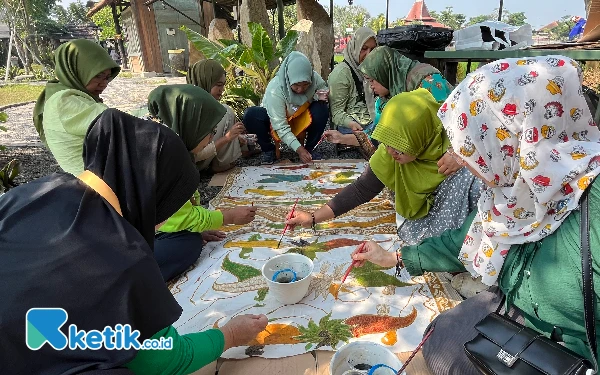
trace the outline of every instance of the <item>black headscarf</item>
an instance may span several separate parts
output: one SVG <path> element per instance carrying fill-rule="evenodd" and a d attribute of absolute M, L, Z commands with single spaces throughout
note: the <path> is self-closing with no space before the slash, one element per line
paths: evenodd
<path fill-rule="evenodd" d="M 153 90 L 148 97 L 148 108 L 151 115 L 158 118 L 166 125 L 175 131 L 181 137 L 189 151 L 194 150 L 204 138 L 211 133 L 226 114 L 226 108 L 202 88 L 187 84 L 179 85 L 162 85 Z"/>
<path fill-rule="evenodd" d="M 68 319 L 61 329 L 66 335 L 70 324 L 76 324 L 79 330 L 102 330 L 106 326 L 114 327 L 118 324 L 129 324 L 140 333 L 140 341 L 149 338 L 178 319 L 182 310 L 166 287 L 152 252 L 154 226 L 173 214 L 191 197 L 199 182 L 199 175 L 182 142 L 174 132 L 159 124 L 139 119 L 109 108 L 89 128 L 84 147 L 85 167 L 103 179 L 117 195 L 123 214 L 123 218 L 99 195 L 70 174 L 59 173 L 18 186 L 0 198 L 0 312 L 0 374 L 73 374 L 88 370 L 116 368 L 130 361 L 136 356 L 136 350 L 55 350 L 47 343 L 35 352 L 25 346 L 25 315 L 30 308 L 59 307 L 68 311 Z"/>

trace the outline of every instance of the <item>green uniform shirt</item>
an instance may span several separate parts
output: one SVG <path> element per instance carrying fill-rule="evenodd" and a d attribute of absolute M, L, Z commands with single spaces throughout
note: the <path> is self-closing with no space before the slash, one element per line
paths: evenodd
<path fill-rule="evenodd" d="M 507 302 L 511 302 L 522 311 L 527 325 L 549 337 L 555 325 L 562 334 L 562 338 L 568 348 L 590 359 L 591 353 L 587 343 L 584 319 L 580 242 L 580 211 L 575 211 L 570 214 L 557 231 L 539 242 L 512 246 L 501 269 L 498 281 L 499 286 L 507 296 Z M 446 231 L 439 237 L 426 239 L 417 245 L 402 248 L 403 261 L 410 275 L 419 275 L 426 271 L 439 272 L 455 272 L 464 271 L 462 264 L 457 258 L 465 237 L 476 213 L 472 212 L 460 229 Z M 599 311 L 600 275 L 600 221 L 594 219 L 594 213 L 600 212 L 600 184 L 593 184 L 589 196 L 590 236 L 596 299 L 596 311 Z M 595 320 L 598 326 L 598 313 Z"/>

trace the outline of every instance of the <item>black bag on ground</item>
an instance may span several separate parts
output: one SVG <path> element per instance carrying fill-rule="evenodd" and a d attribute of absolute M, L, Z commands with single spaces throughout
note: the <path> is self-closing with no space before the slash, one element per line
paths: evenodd
<path fill-rule="evenodd" d="M 556 342 L 545 337 L 536 331 L 526 327 L 495 312 L 488 315 L 474 327 L 479 333 L 474 339 L 465 343 L 464 349 L 471 362 L 485 375 L 533 375 L 537 374 L 554 375 L 584 375 L 590 369 L 597 369 L 596 359 L 597 355 L 595 323 L 595 307 L 592 262 L 589 238 L 589 232 L 588 187 L 581 200 L 581 244 L 584 314 L 587 338 L 594 361 L 593 366 L 589 361 Z M 499 307 L 503 305 L 504 298 Z"/>
<path fill-rule="evenodd" d="M 378 45 L 384 45 L 399 50 L 400 52 L 421 54 L 427 51 L 443 51 L 451 42 L 453 38 L 453 30 L 447 28 L 435 27 L 427 25 L 409 25 L 407 26 L 400 26 L 393 28 L 380 30 L 377 34 L 377 41 Z"/>

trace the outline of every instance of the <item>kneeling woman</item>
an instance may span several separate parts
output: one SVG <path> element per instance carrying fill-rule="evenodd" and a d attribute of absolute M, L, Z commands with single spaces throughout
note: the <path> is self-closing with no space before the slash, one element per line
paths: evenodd
<path fill-rule="evenodd" d="M 229 347 L 246 344 L 267 325 L 267 316 L 246 315 L 235 317 L 219 329 L 180 335 L 172 325 L 180 316 L 181 308 L 166 286 L 153 255 L 154 230 L 190 198 L 200 182 L 198 173 L 181 140 L 166 127 L 130 116 L 114 109 L 106 109 L 90 126 L 83 145 L 85 173 L 78 178 L 66 173 L 56 173 L 14 188 L 0 198 L 0 282 L 3 286 L 0 291 L 0 373 L 5 374 L 106 374 L 181 375 L 191 373 L 215 360 Z M 105 331 L 109 327 L 119 331 L 118 325 L 129 325 L 132 331 L 139 330 L 139 344 L 147 339 L 172 340 L 172 350 L 109 349 L 107 345 L 96 350 L 77 348 L 60 350 L 71 324 L 81 331 Z M 33 328 L 34 336 L 26 337 L 26 325 L 45 329 L 42 334 Z M 116 343 L 105 332 L 107 342 Z"/>
<path fill-rule="evenodd" d="M 242 225 L 253 221 L 256 211 L 256 207 L 239 207 L 221 210 L 208 210 L 200 205 L 200 196 L 197 189 L 189 200 L 158 229 L 155 240 L 155 256 L 166 281 L 171 279 L 183 272 L 197 260 L 202 250 L 204 241 L 224 239 L 224 233 L 213 231 L 224 225 L 233 224 Z M 152 118 L 173 129 L 183 141 L 192 156 L 201 152 L 210 142 L 218 124 L 225 114 L 225 108 L 203 89 L 192 85 L 163 85 L 153 90 L 148 97 L 148 108 Z"/>
<path fill-rule="evenodd" d="M 273 138 L 281 140 L 299 155 L 301 161 L 305 163 L 321 157 L 313 151 L 319 141 L 327 124 L 329 116 L 329 111 L 325 95 L 320 93 L 321 99 L 317 94 L 317 90 L 326 90 L 327 86 L 325 82 L 313 68 L 307 57 L 301 53 L 294 51 L 283 61 L 276 76 L 268 83 L 261 107 L 252 107 L 247 109 L 243 121 L 249 133 L 256 134 L 261 148 L 263 152 L 262 159 L 263 164 L 273 164 L 275 160 L 275 147 L 273 143 Z M 305 145 L 297 137 L 305 133 Z"/>
<path fill-rule="evenodd" d="M 307 227 L 337 217 L 374 198 L 387 186 L 395 193 L 395 208 L 398 215 L 399 237 L 406 244 L 414 244 L 425 238 L 440 234 L 446 229 L 459 227 L 476 204 L 481 188 L 481 181 L 456 163 L 457 172 L 448 177 L 438 172 L 438 161 L 447 153 L 452 153 L 448 137 L 436 115 L 440 105 L 426 89 L 420 89 L 412 92 L 397 95 L 389 101 L 373 134 L 374 139 L 380 142 L 379 148 L 371 158 L 364 172 L 356 181 L 345 188 L 325 205 L 313 213 L 298 211 L 285 223 Z"/>

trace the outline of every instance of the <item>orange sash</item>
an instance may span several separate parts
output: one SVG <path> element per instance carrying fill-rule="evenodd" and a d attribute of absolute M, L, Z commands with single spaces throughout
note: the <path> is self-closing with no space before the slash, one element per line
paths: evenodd
<path fill-rule="evenodd" d="M 117 212 L 121 216 L 123 216 L 119 202 L 118 198 L 111 188 L 101 179 L 92 172 L 86 169 L 83 173 L 76 177 L 82 181 L 82 182 L 95 191 L 107 201 Z"/>
<path fill-rule="evenodd" d="M 304 131 L 311 125 L 312 121 L 312 117 L 310 112 L 308 109 L 311 103 L 307 102 L 300 107 L 299 107 L 297 111 L 291 116 L 287 118 L 288 123 L 290 126 L 292 133 L 297 136 Z M 271 132 L 272 136 L 276 141 L 280 141 L 279 137 L 275 130 L 271 127 Z"/>

